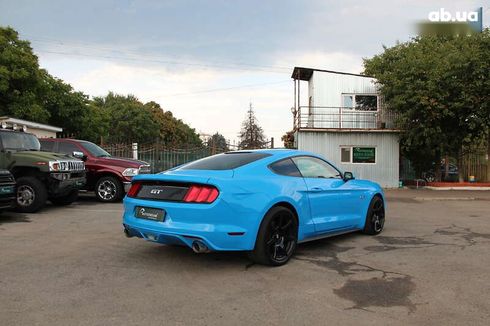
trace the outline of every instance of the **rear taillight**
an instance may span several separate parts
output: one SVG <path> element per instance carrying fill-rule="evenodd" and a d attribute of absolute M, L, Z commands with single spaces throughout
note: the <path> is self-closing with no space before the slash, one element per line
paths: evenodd
<path fill-rule="evenodd" d="M 130 197 L 136 197 L 136 196 L 141 188 L 142 184 L 138 182 L 134 182 L 136 183 L 132 183 L 132 184 L 128 192 L 127 191 L 127 196 Z"/>
<path fill-rule="evenodd" d="M 214 202 L 217 197 L 218 197 L 219 193 L 218 189 L 212 186 L 192 185 L 187 192 L 183 200 L 184 202 L 203 203 L 210 203 Z"/>

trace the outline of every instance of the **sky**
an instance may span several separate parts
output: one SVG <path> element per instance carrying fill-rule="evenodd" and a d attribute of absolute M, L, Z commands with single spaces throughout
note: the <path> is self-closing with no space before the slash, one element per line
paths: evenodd
<path fill-rule="evenodd" d="M 250 102 L 267 138 L 275 137 L 275 146 L 282 146 L 281 136 L 292 128 L 293 84 L 291 73 L 295 66 L 359 73 L 363 70 L 363 58 L 369 58 L 381 52 L 383 47 L 406 41 L 417 34 L 413 24 L 419 21 L 426 21 L 430 12 L 444 8 L 449 11 L 470 11 L 483 6 L 483 24 L 488 27 L 490 19 L 490 1 L 453 0 L 449 1 L 400 0 L 346 1 L 313 0 L 307 1 L 245 0 L 159 0 L 50 0 L 0 0 L 0 26 L 10 26 L 19 31 L 21 38 L 29 40 L 42 66 L 50 73 L 90 96 L 102 96 L 110 92 L 136 95 L 142 102 L 155 101 L 202 134 L 220 133 L 232 142 L 236 140 Z"/>

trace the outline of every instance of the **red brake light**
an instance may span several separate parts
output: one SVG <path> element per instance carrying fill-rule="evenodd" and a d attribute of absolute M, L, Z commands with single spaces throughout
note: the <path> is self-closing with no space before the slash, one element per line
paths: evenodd
<path fill-rule="evenodd" d="M 127 194 L 128 197 L 135 197 L 141 188 L 141 183 L 137 182 L 132 184 Z"/>
<path fill-rule="evenodd" d="M 183 200 L 184 202 L 207 203 L 211 203 L 215 201 L 219 194 L 219 191 L 214 187 L 210 186 L 192 185 L 187 192 Z"/>

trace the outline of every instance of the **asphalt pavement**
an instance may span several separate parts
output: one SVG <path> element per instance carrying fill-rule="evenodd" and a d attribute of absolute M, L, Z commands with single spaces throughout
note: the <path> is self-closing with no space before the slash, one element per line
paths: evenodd
<path fill-rule="evenodd" d="M 5 212 L 0 215 L 0 325 L 319 325 L 489 325 L 490 315 L 490 191 L 478 191 L 387 190 L 388 206 L 385 230 L 381 235 L 372 237 L 356 233 L 312 242 L 300 245 L 295 256 L 286 266 L 274 268 L 251 264 L 243 253 L 195 254 L 187 248 L 163 246 L 124 236 L 121 225 L 122 204 L 100 204 L 87 194 L 76 204 L 63 208 L 50 206 L 38 214 L 21 214 Z"/>

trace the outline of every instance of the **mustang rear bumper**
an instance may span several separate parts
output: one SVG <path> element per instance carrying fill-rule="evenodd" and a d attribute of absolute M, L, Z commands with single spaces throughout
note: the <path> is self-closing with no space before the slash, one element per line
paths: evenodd
<path fill-rule="evenodd" d="M 149 200 L 134 199 L 126 197 L 124 201 L 125 209 L 123 217 L 123 225 L 128 236 L 139 237 L 149 241 L 165 244 L 172 244 L 185 245 L 191 248 L 194 241 L 202 241 L 210 250 L 219 251 L 236 251 L 253 250 L 255 243 L 258 225 L 260 225 L 259 214 L 254 214 L 253 210 L 239 212 L 231 210 L 229 205 L 220 199 L 211 204 L 176 203 L 170 202 L 161 202 Z M 164 209 L 166 214 L 163 222 L 135 217 L 136 206 Z"/>

